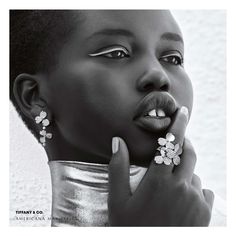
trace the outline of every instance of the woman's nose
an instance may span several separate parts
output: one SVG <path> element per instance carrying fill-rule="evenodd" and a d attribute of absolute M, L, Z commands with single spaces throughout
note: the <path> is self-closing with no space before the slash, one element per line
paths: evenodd
<path fill-rule="evenodd" d="M 156 62 L 156 65 L 148 68 L 138 80 L 137 83 L 138 90 L 143 92 L 144 91 L 156 90 L 165 91 L 169 91 L 170 86 L 170 82 L 168 76 L 164 70 L 159 62 Z"/>

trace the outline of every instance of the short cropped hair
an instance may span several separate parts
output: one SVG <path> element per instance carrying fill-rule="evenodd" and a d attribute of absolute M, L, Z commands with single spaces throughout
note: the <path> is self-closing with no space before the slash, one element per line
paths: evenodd
<path fill-rule="evenodd" d="M 57 62 L 57 57 L 60 49 L 72 33 L 79 19 L 79 11 L 71 10 L 10 10 L 10 99 L 21 117 L 23 121 L 32 133 L 37 136 L 33 128 L 32 121 L 21 112 L 13 93 L 13 87 L 15 79 L 19 74 L 24 73 L 35 74 L 39 72 L 49 72 Z"/>

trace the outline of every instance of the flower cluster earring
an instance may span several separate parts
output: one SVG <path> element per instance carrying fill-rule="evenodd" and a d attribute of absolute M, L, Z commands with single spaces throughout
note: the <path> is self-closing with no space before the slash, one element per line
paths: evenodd
<path fill-rule="evenodd" d="M 39 132 L 41 136 L 39 140 L 42 145 L 45 146 L 46 146 L 46 138 L 49 139 L 53 138 L 52 137 L 52 133 L 47 133 L 46 131 L 46 127 L 50 125 L 50 121 L 45 117 L 47 117 L 47 113 L 45 111 L 41 111 L 39 115 L 40 116 L 36 116 L 35 119 L 36 124 L 40 124 L 41 122 L 42 126 L 42 130 Z"/>

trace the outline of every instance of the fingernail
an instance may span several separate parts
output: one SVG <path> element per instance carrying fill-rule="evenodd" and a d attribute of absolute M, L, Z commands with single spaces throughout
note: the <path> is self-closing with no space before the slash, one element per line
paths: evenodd
<path fill-rule="evenodd" d="M 189 115 L 188 108 L 184 106 L 182 106 L 180 110 L 186 117 L 188 121 L 189 118 Z"/>
<path fill-rule="evenodd" d="M 119 138 L 117 137 L 113 137 L 112 140 L 112 153 L 115 154 L 119 149 Z"/>

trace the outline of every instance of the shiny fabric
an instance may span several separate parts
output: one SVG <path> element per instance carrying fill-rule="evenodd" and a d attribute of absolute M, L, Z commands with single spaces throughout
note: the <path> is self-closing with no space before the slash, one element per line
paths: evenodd
<path fill-rule="evenodd" d="M 52 185 L 52 217 L 51 226 L 108 226 L 108 208 L 107 204 L 108 192 L 108 165 L 102 164 L 78 162 L 74 161 L 50 161 L 49 165 L 51 173 Z M 225 204 L 218 195 L 215 195 L 215 199 L 210 226 L 218 226 L 226 224 L 226 219 Z M 147 169 L 139 166 L 131 165 L 130 168 L 130 182 L 131 192 L 133 193 L 139 184 Z"/>
<path fill-rule="evenodd" d="M 108 192 L 108 165 L 102 164 L 78 162 L 74 161 L 50 161 L 49 165 L 51 173 L 52 185 L 52 217 L 51 226 L 108 226 L 108 208 L 107 204 Z M 147 169 L 142 167 L 131 165 L 130 168 L 130 182 L 131 190 L 133 193 L 144 175 Z"/>

